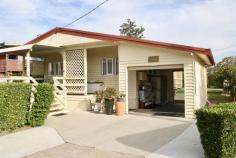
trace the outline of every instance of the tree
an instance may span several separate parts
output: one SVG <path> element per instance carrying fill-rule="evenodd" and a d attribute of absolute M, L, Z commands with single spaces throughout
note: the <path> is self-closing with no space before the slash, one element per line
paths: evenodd
<path fill-rule="evenodd" d="M 217 88 L 224 88 L 224 92 L 225 91 L 230 94 L 234 101 L 235 99 L 236 101 L 236 57 L 226 57 L 214 67 L 208 69 L 208 81 L 209 85 L 214 87 Z"/>
<path fill-rule="evenodd" d="M 142 33 L 146 30 L 142 27 L 144 26 L 137 27 L 136 23 L 133 21 L 129 19 L 127 19 L 127 21 L 121 25 L 119 30 L 121 35 L 124 35 L 129 37 L 140 38 L 144 38 L 144 34 Z"/>
<path fill-rule="evenodd" d="M 224 80 L 231 80 L 233 77 L 233 73 L 236 66 L 236 57 L 230 56 L 232 57 L 225 57 L 223 60 L 216 64 L 216 66 L 208 68 L 208 80 L 209 86 L 217 88 L 223 88 L 223 84 Z"/>

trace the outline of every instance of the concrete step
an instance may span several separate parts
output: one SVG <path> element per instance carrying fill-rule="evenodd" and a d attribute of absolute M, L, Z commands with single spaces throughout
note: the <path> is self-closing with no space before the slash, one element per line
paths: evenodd
<path fill-rule="evenodd" d="M 52 103 L 50 110 L 51 111 L 61 110 L 64 109 L 64 106 L 57 102 L 53 102 L 55 103 Z"/>
<path fill-rule="evenodd" d="M 95 95 L 67 95 L 67 99 L 68 107 L 69 111 L 73 111 L 77 109 L 84 110 L 84 111 L 91 110 L 91 103 L 92 105 L 95 101 Z"/>
<path fill-rule="evenodd" d="M 65 108 L 62 106 L 58 107 L 52 107 L 50 108 L 50 112 L 61 110 L 63 110 Z"/>

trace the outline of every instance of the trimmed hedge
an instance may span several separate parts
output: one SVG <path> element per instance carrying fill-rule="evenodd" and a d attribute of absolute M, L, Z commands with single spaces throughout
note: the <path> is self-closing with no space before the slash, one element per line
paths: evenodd
<path fill-rule="evenodd" d="M 9 84 L 0 84 L 0 131 L 8 131 L 13 130 L 24 125 L 26 122 L 27 112 L 28 114 L 30 100 L 31 86 L 30 84 L 22 83 L 11 83 Z"/>
<path fill-rule="evenodd" d="M 34 105 L 33 103 L 32 108 L 29 115 L 29 123 L 32 127 L 39 126 L 43 125 L 46 118 L 49 112 L 51 104 L 52 104 L 54 97 L 53 93 L 53 89 L 52 85 L 51 85 L 47 83 L 41 83 L 43 84 L 39 84 L 36 88 L 35 99 Z"/>
<path fill-rule="evenodd" d="M 198 131 L 199 129 L 202 144 L 205 152 L 205 157 L 208 158 L 235 158 L 236 156 L 236 103 L 227 103 L 223 104 L 224 103 L 217 105 L 203 108 L 197 111 L 196 112 Z"/>

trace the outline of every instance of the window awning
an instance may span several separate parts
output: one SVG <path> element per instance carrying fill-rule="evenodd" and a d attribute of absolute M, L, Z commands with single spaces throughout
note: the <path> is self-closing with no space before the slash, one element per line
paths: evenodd
<path fill-rule="evenodd" d="M 62 49 L 61 47 L 57 47 L 44 45 L 32 44 L 26 44 L 28 45 L 24 45 L 8 48 L 0 49 L 0 54 L 16 53 L 23 53 L 29 51 L 45 51 L 55 49 L 53 50 L 58 50 Z"/>

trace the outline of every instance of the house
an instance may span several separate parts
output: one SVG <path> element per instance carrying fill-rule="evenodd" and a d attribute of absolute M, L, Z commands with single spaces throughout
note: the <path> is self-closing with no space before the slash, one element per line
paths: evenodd
<path fill-rule="evenodd" d="M 8 75 L 13 73 L 15 74 L 23 72 L 23 66 L 22 62 L 24 60 L 22 60 L 23 58 L 19 56 L 8 54 L 3 54 L 1 55 L 0 56 L 0 75 L 6 74 Z M 0 43 L 0 49 L 8 48 L 13 47 L 19 46 L 16 44 L 7 44 L 3 42 L 4 43 Z"/>
<path fill-rule="evenodd" d="M 1 42 L 0 45 L 0 49 L 14 47 L 19 46 L 19 44 L 9 43 Z"/>
<path fill-rule="evenodd" d="M 185 118 L 194 118 L 194 110 L 199 108 L 207 103 L 207 74 L 206 67 L 214 64 L 213 56 L 210 49 L 201 48 L 176 44 L 127 37 L 65 28 L 55 28 L 20 46 L 11 48 L 0 49 L 0 54 L 13 54 L 19 56 L 23 56 L 25 68 L 25 76 L 20 77 L 23 79 L 27 79 L 34 83 L 39 82 L 53 82 L 57 94 L 64 89 L 64 99 L 58 99 L 62 101 L 68 100 L 63 105 L 70 106 L 78 106 L 82 105 L 82 101 L 87 102 L 92 95 L 88 94 L 98 89 L 109 87 L 113 87 L 126 94 L 126 114 L 131 109 L 137 109 L 144 106 L 149 106 L 148 97 L 156 104 L 167 105 L 170 110 L 175 102 L 174 97 L 175 93 L 174 78 L 174 73 L 181 72 L 180 83 L 184 90 L 182 107 Z M 8 80 L 21 80 L 19 77 L 12 76 Z M 34 66 L 32 66 L 32 59 L 35 59 Z M 63 96 L 56 96 L 59 98 Z"/>

